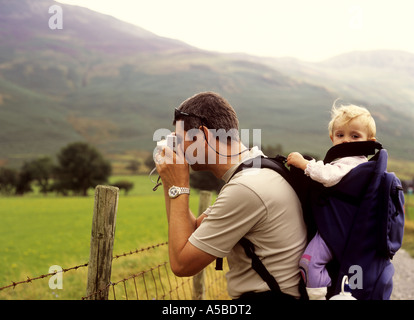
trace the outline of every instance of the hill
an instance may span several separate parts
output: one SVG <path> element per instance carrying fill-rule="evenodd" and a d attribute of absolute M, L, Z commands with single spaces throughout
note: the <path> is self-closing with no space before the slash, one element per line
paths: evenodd
<path fill-rule="evenodd" d="M 46 154 L 53 155 L 69 142 L 85 139 L 107 154 L 117 154 L 133 150 L 153 150 L 152 134 L 159 128 L 172 128 L 171 121 L 173 108 L 186 98 L 200 91 L 216 91 L 228 99 L 239 115 L 241 129 L 262 129 L 262 144 L 282 144 L 287 152 L 295 150 L 321 155 L 331 146 L 326 130 L 330 107 L 336 98 L 341 97 L 348 101 L 364 104 L 371 109 L 377 120 L 379 139 L 395 157 L 411 160 L 414 153 L 413 101 L 414 89 L 409 87 L 413 79 L 413 69 L 404 68 L 413 61 L 413 54 L 394 52 L 351 53 L 316 64 L 290 59 L 259 58 L 244 55 L 222 54 L 200 50 L 179 41 L 163 38 L 143 29 L 81 7 L 59 4 L 63 11 L 63 30 L 50 30 L 48 8 L 56 2 L 49 0 L 0 0 L 0 165 L 17 166 L 24 160 Z"/>
<path fill-rule="evenodd" d="M 414 78 L 414 54 L 400 51 L 384 50 L 377 50 L 375 51 L 356 51 L 343 54 L 318 63 L 309 63 L 292 59 L 268 59 L 267 62 L 282 71 L 296 78 L 325 86 L 338 93 L 338 97 L 346 99 L 365 101 L 365 105 L 376 105 L 378 104 L 387 105 L 398 111 L 406 113 L 413 117 L 414 111 L 413 105 L 414 101 L 413 89 L 411 85 Z"/>

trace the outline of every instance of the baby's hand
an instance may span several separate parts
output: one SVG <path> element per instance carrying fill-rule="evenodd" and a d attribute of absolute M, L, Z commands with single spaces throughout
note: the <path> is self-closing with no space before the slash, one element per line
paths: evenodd
<path fill-rule="evenodd" d="M 307 165 L 309 161 L 304 158 L 300 153 L 296 152 L 293 152 L 289 154 L 287 158 L 287 165 L 289 166 L 293 165 L 295 167 L 305 170 Z"/>

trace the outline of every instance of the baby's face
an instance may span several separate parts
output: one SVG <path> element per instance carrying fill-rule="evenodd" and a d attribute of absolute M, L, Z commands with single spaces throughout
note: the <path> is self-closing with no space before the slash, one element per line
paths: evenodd
<path fill-rule="evenodd" d="M 334 124 L 333 129 L 333 135 L 331 138 L 333 145 L 337 145 L 343 143 L 353 142 L 360 141 L 375 140 L 375 138 L 368 138 L 368 130 L 366 126 L 362 122 L 359 117 L 358 117 L 345 124 L 337 120 Z"/>

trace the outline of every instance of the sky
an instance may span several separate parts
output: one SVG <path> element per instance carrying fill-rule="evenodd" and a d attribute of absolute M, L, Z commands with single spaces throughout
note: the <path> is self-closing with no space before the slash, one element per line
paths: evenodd
<path fill-rule="evenodd" d="M 357 50 L 401 50 L 414 53 L 414 0 L 292 0 L 288 1 L 276 0 L 58 0 L 58 2 L 83 6 L 99 12 L 111 15 L 119 19 L 136 25 L 161 36 L 180 40 L 201 49 L 228 53 L 237 52 L 259 56 L 292 57 L 307 61 L 320 61 L 344 53 Z"/>

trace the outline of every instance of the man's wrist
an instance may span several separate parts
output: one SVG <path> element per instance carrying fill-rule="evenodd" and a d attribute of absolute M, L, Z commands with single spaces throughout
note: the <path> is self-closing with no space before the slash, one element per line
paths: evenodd
<path fill-rule="evenodd" d="M 168 194 L 171 199 L 174 199 L 183 194 L 190 194 L 190 188 L 186 187 L 181 187 L 173 185 L 168 190 Z"/>

